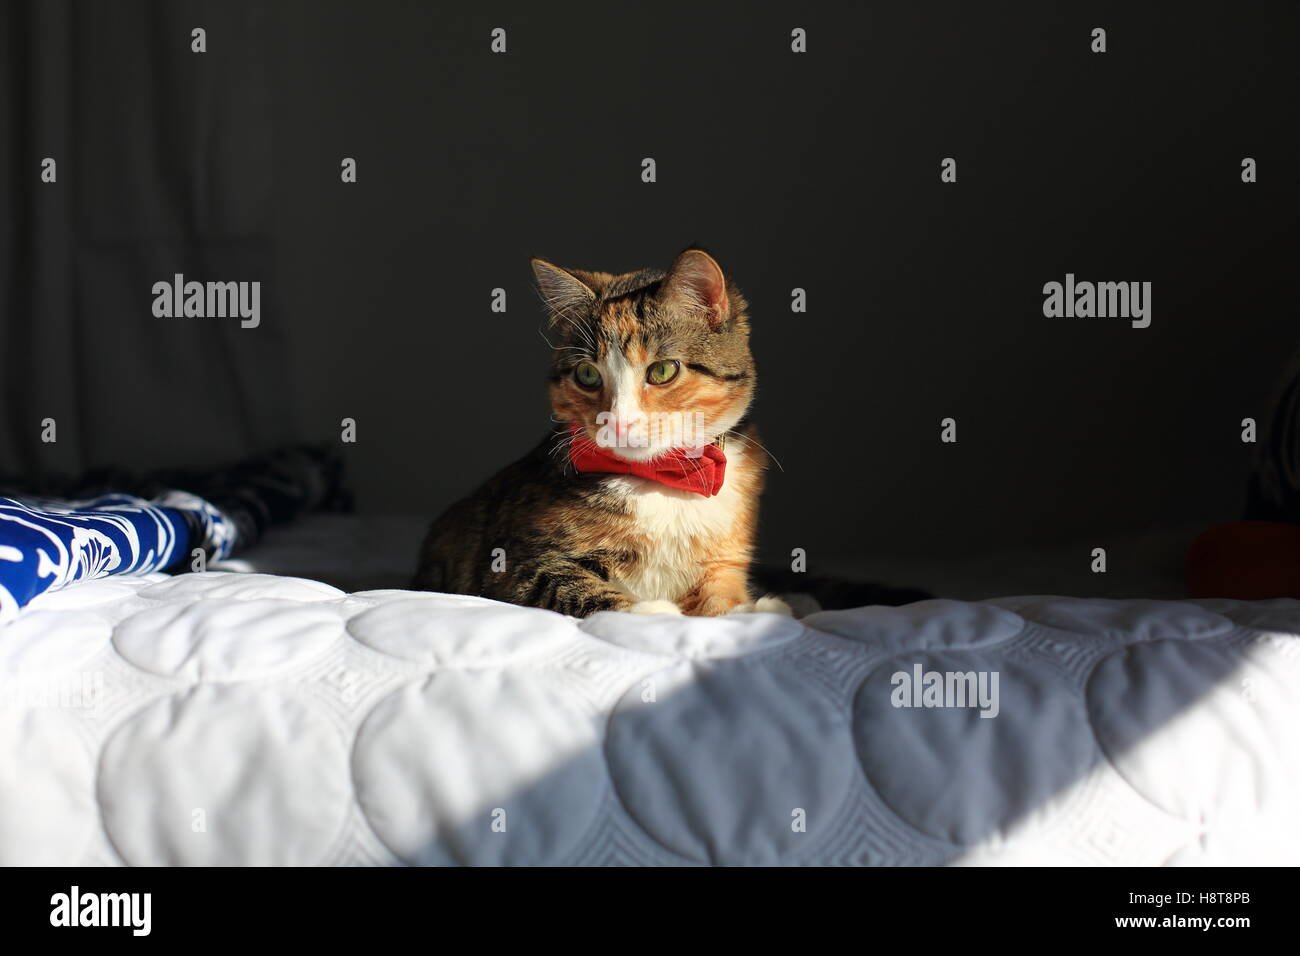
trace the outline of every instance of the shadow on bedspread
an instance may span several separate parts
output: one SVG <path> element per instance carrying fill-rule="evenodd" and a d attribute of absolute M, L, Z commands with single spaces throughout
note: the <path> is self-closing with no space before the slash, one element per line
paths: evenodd
<path fill-rule="evenodd" d="M 1296 862 L 1300 848 L 1293 816 L 1297 713 L 1300 606 L 1086 601 L 1038 598 L 976 605 L 945 602 L 814 615 L 800 634 L 774 619 L 753 623 L 742 646 L 688 622 L 686 637 L 652 621 L 631 626 L 611 615 L 596 615 L 584 629 L 630 649 L 685 648 L 692 657 L 646 662 L 583 740 L 581 707 L 523 674 L 446 670 L 402 689 L 371 711 L 354 747 L 353 770 L 360 804 L 382 843 L 406 863 L 817 864 Z M 998 674 L 996 716 L 969 706 L 926 706 L 912 688 L 900 707 L 900 675 Z"/>

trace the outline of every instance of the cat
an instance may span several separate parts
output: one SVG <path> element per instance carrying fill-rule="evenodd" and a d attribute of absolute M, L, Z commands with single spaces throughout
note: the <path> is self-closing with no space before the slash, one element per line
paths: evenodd
<path fill-rule="evenodd" d="M 713 616 L 741 612 L 792 613 L 785 601 L 770 595 L 756 599 L 748 581 L 766 456 L 747 417 L 757 384 L 746 299 L 708 251 L 690 247 L 678 255 L 667 272 L 644 270 L 619 275 L 559 267 L 539 258 L 531 261 L 553 338 L 549 392 L 554 430 L 535 448 L 434 521 L 422 546 L 413 589 L 471 594 L 582 618 L 602 610 Z"/>

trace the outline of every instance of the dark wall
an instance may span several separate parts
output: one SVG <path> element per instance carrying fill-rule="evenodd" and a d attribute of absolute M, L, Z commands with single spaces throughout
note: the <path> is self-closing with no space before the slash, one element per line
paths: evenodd
<path fill-rule="evenodd" d="M 1141 4 L 798 3 L 478 4 L 300 2 L 273 4 L 271 17 L 211 32 L 207 55 L 177 55 L 166 73 L 141 82 L 208 91 L 199 109 L 221 109 L 222 78 L 263 70 L 271 98 L 268 134 L 208 168 L 239 169 L 269 217 L 264 267 L 270 302 L 261 328 L 232 334 L 267 342 L 248 396 L 214 393 L 272 417 L 291 413 L 297 437 L 337 440 L 342 417 L 358 420 L 358 444 L 346 448 L 363 510 L 435 512 L 533 444 L 549 424 L 544 387 L 546 352 L 526 258 L 537 253 L 563 265 L 614 271 L 665 265 L 687 243 L 705 244 L 751 300 L 764 441 L 783 465 L 769 480 L 763 537 L 768 553 L 952 553 L 1237 517 L 1250 449 L 1239 440 L 1242 417 L 1265 418 L 1270 388 L 1300 341 L 1291 290 L 1296 248 L 1296 5 L 1289 3 Z M 1044 318 L 1042 285 L 1070 272 L 1082 279 L 1153 282 L 1152 326 L 1137 330 L 1121 319 Z M 170 21 L 229 22 L 239 4 L 116 5 L 125 24 L 102 55 L 128 73 L 160 43 L 188 44 L 187 34 L 129 27 L 171 7 Z M 141 373 L 137 389 L 162 407 L 135 427 L 154 436 L 192 427 L 158 382 Z M 152 329 L 145 289 L 106 302 L 102 322 Z M 208 151 L 246 136 L 237 110 L 204 141 Z M 195 172 L 155 153 L 149 175 L 188 183 Z M 83 298 L 121 275 L 78 274 Z M 958 444 L 939 442 L 941 418 L 958 420 Z M 341 158 L 357 158 L 359 182 L 340 183 Z M 489 52 L 491 28 L 507 29 L 508 53 Z M 808 30 L 808 53 L 790 53 L 791 28 Z M 791 314 L 791 288 L 807 289 L 808 313 Z M 958 160 L 958 183 L 940 183 L 942 158 Z M 1090 53 L 1090 30 L 1107 29 L 1108 52 Z M 657 160 L 658 183 L 640 182 L 642 158 Z M 490 311 L 492 288 L 507 289 L 508 313 Z M 93 110 L 111 128 L 114 102 L 99 96 Z M 1240 163 L 1257 159 L 1260 182 L 1243 184 Z M 119 423 L 111 441 L 131 449 L 130 428 Z"/>

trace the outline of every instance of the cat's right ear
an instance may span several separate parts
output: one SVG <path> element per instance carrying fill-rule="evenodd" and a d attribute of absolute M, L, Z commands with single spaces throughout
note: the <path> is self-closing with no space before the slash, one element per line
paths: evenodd
<path fill-rule="evenodd" d="M 550 320 L 552 324 L 562 316 L 569 315 L 590 305 L 596 299 L 596 293 L 586 284 L 571 272 L 539 258 L 532 258 L 531 263 L 538 285 L 539 290 L 550 314 Z"/>

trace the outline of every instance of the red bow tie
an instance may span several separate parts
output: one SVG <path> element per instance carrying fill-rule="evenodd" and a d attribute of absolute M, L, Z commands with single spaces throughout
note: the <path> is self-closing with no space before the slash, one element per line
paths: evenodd
<path fill-rule="evenodd" d="M 577 424 L 571 424 L 570 459 L 578 472 L 628 474 L 652 480 L 668 486 L 693 492 L 705 496 L 716 496 L 724 484 L 726 457 L 722 449 L 715 444 L 705 446 L 699 455 L 693 455 L 684 450 L 676 449 L 650 461 L 633 461 L 622 459 L 595 444 Z"/>

